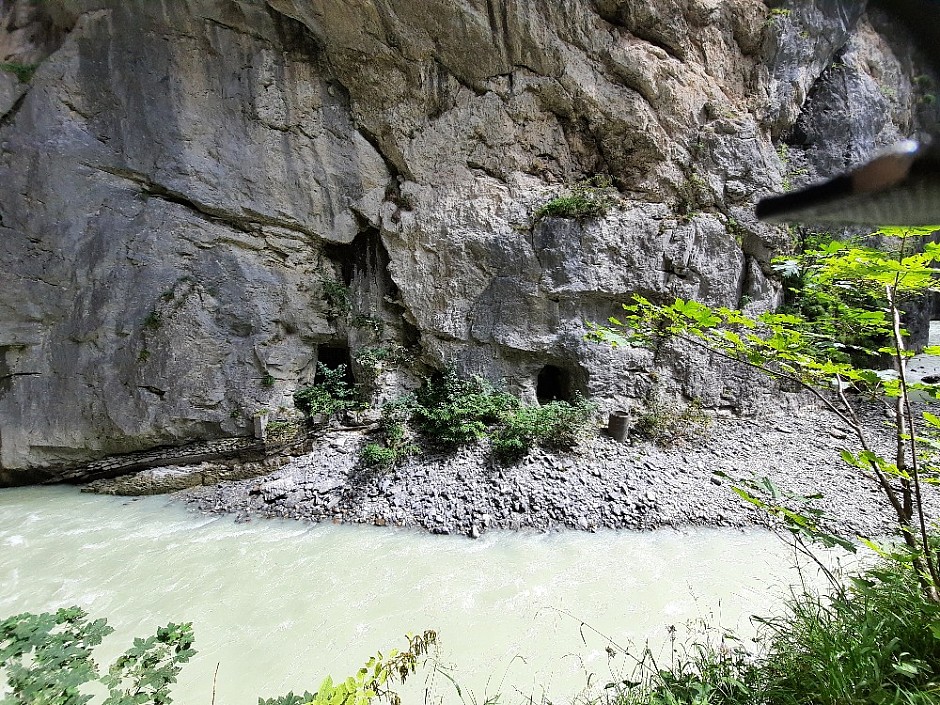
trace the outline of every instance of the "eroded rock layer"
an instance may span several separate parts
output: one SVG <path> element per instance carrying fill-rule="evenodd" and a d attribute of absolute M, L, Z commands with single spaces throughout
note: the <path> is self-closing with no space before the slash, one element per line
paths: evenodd
<path fill-rule="evenodd" d="M 842 168 L 936 120 L 934 82 L 897 28 L 856 1 L 820 0 L 765 4 L 756 0 L 171 0 L 0 0 L 0 485 L 56 476 L 60 469 L 114 453 L 248 434 L 253 411 L 289 407 L 292 391 L 313 381 L 317 360 L 348 361 L 360 381 L 373 381 L 377 400 L 391 396 L 428 370 L 448 364 L 489 377 L 534 400 L 540 375 L 550 369 L 558 394 L 582 392 L 610 407 L 628 405 L 658 385 L 713 407 L 750 408 L 764 383 L 688 349 L 652 354 L 585 342 L 585 322 L 605 320 L 636 292 L 659 297 L 685 296 L 756 311 L 776 305 L 780 290 L 769 275 L 769 256 L 789 246 L 789 233 L 754 222 L 752 205 L 761 196 Z M 610 179 L 617 202 L 606 216 L 588 219 L 534 218 L 536 208 L 597 173 Z"/>

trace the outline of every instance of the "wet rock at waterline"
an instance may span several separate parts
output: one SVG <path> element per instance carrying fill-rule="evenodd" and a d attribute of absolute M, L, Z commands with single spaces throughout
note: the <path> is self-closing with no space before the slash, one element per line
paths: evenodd
<path fill-rule="evenodd" d="M 936 117 L 919 64 L 891 26 L 842 0 L 785 3 L 771 12 L 760 0 L 539 3 L 505 0 L 482 12 L 471 2 L 346 3 L 333 0 L 186 0 L 170 11 L 148 0 L 7 0 L 0 5 L 0 64 L 21 67 L 0 75 L 0 485 L 21 483 L 115 453 L 251 434 L 254 412 L 290 406 L 292 391 L 313 381 L 317 360 L 349 360 L 359 378 L 376 377 L 376 400 L 393 396 L 445 361 L 505 383 L 531 402 L 542 370 L 558 369 L 565 393 L 585 392 L 609 409 L 628 408 L 657 384 L 713 407 L 757 410 L 774 391 L 764 382 L 681 346 L 652 355 L 586 343 L 584 321 L 604 321 L 633 293 L 702 298 L 711 303 L 762 310 L 778 301 L 780 287 L 768 278 L 770 255 L 788 244 L 785 230 L 758 225 L 750 214 L 756 198 L 855 159 Z M 611 178 L 617 202 L 606 216 L 582 221 L 532 217 L 538 206 L 598 172 Z M 367 371 L 356 359 L 373 346 L 404 347 L 407 361 Z M 852 121 L 827 119 L 851 109 Z"/>

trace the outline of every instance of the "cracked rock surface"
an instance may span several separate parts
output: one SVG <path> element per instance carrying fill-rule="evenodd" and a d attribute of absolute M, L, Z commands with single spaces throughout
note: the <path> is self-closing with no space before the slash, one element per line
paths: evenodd
<path fill-rule="evenodd" d="M 539 372 L 558 369 L 567 391 L 591 395 L 607 409 L 632 407 L 657 387 L 716 408 L 755 412 L 776 392 L 758 379 L 700 353 L 677 346 L 658 355 L 586 343 L 585 321 L 604 321 L 636 292 L 660 298 L 683 296 L 760 312 L 780 299 L 768 259 L 790 245 L 786 231 L 754 222 L 752 205 L 759 197 L 861 160 L 873 150 L 938 118 L 936 102 L 927 100 L 933 78 L 891 22 L 845 0 L 785 1 L 774 14 L 760 0 L 572 0 L 560 3 L 531 0 L 181 0 L 170 5 L 142 0 L 0 0 L 0 63 L 30 67 L 26 73 L 0 72 L 0 486 L 61 477 L 63 470 L 111 454 L 250 434 L 255 410 L 290 408 L 292 392 L 313 381 L 318 360 L 348 360 L 361 381 L 369 377 L 358 356 L 372 347 L 405 348 L 404 360 L 373 370 L 376 402 L 392 397 L 446 362 L 487 377 L 534 402 Z M 609 175 L 617 205 L 600 219 L 532 219 L 534 210 L 578 181 L 599 173 Z"/>

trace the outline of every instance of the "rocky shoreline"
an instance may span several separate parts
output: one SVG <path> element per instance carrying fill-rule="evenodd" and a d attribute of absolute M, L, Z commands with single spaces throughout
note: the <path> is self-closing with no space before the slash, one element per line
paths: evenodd
<path fill-rule="evenodd" d="M 461 534 L 475 538 L 488 529 L 584 530 L 703 526 L 747 527 L 768 524 L 766 514 L 747 505 L 731 489 L 731 482 L 715 474 L 720 472 L 736 479 L 769 477 L 782 491 L 804 496 L 820 493 L 826 497 L 817 504 L 836 525 L 854 534 L 876 535 L 891 527 L 891 515 L 872 479 L 861 476 L 839 460 L 840 447 L 853 447 L 853 437 L 822 410 L 811 408 L 756 418 L 716 417 L 705 437 L 668 450 L 649 443 L 623 444 L 601 435 L 586 441 L 571 454 L 550 454 L 537 449 L 517 465 L 501 466 L 491 460 L 484 445 L 463 449 L 450 456 L 422 456 L 388 472 L 362 468 L 357 450 L 369 437 L 361 430 L 333 430 L 325 433 L 317 447 L 264 476 L 197 487 L 173 495 L 201 512 L 235 515 L 238 521 L 277 517 L 313 521 L 418 527 L 437 534 Z M 879 432 L 880 421 L 876 412 L 870 420 L 873 432 Z M 931 510 L 939 506 L 934 495 L 928 499 Z"/>

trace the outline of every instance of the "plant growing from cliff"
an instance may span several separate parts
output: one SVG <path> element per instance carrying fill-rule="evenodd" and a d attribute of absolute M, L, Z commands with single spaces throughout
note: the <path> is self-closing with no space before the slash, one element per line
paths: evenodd
<path fill-rule="evenodd" d="M 388 366 L 405 364 L 408 360 L 408 353 L 401 345 L 388 344 L 369 346 L 361 349 L 355 356 L 355 361 L 359 368 L 363 383 L 370 386 Z"/>
<path fill-rule="evenodd" d="M 37 64 L 28 64 L 17 62 L 0 62 L 0 71 L 15 75 L 20 82 L 27 83 L 31 81 L 39 65 Z"/>
<path fill-rule="evenodd" d="M 764 27 L 766 28 L 772 26 L 775 21 L 788 18 L 792 16 L 792 11 L 787 8 L 781 8 L 772 8 L 769 12 L 764 22 Z"/>
<path fill-rule="evenodd" d="M 145 329 L 155 330 L 159 329 L 163 323 L 163 317 L 161 313 L 154 308 L 147 316 L 144 320 L 143 324 Z"/>
<path fill-rule="evenodd" d="M 894 513 L 905 559 L 914 572 L 927 599 L 940 602 L 940 564 L 936 547 L 929 542 L 922 489 L 925 482 L 936 482 L 940 476 L 940 465 L 924 456 L 924 447 L 937 442 L 924 438 L 913 417 L 910 394 L 914 389 L 937 398 L 940 387 L 908 381 L 907 361 L 911 353 L 905 349 L 901 317 L 903 301 L 933 289 L 937 272 L 932 263 L 940 257 L 940 246 L 929 242 L 921 248 L 914 247 L 918 236 L 938 229 L 930 227 L 921 229 L 882 228 L 878 234 L 895 244 L 889 252 L 845 243 L 831 243 L 819 251 L 815 281 L 822 286 L 854 288 L 884 297 L 886 308 L 852 309 L 852 320 L 861 335 L 872 337 L 888 332 L 889 345 L 880 350 L 894 359 L 896 375 L 889 377 L 854 364 L 841 353 L 840 344 L 831 337 L 835 321 L 819 335 L 820 325 L 793 313 L 766 313 L 755 318 L 738 311 L 680 299 L 669 305 L 658 305 L 638 295 L 626 309 L 624 320 L 610 319 L 613 327 L 595 330 L 595 337 L 615 344 L 630 343 L 655 347 L 672 337 L 808 389 L 834 416 L 852 430 L 859 448 L 842 450 L 843 461 L 871 478 Z M 895 454 L 891 459 L 876 452 L 858 410 L 859 398 L 880 399 L 892 413 Z M 778 513 L 790 530 L 799 535 L 821 536 L 813 521 L 789 509 Z M 775 497 L 761 499 L 740 486 L 737 490 L 745 499 L 772 509 L 780 506 Z M 921 427 L 934 432 L 940 431 L 940 417 L 924 412 Z"/>
<path fill-rule="evenodd" d="M 333 319 L 347 315 L 351 309 L 351 300 L 349 288 L 340 282 L 331 279 L 321 278 L 320 281 L 323 294 L 326 305 L 326 314 L 328 318 Z"/>
<path fill-rule="evenodd" d="M 805 168 L 797 168 L 792 166 L 789 146 L 782 142 L 777 146 L 776 153 L 783 167 L 782 187 L 784 191 L 790 191 L 793 185 L 792 181 L 793 177 L 805 176 L 808 172 Z"/>
<path fill-rule="evenodd" d="M 677 203 L 676 208 L 679 214 L 689 219 L 711 202 L 711 196 L 708 181 L 693 169 L 680 184 L 677 190 Z"/>
<path fill-rule="evenodd" d="M 572 186 L 569 194 L 556 197 L 537 208 L 533 214 L 533 218 L 535 222 L 551 217 L 581 220 L 602 217 L 617 204 L 619 199 L 612 193 L 612 182 L 609 177 L 602 175 L 597 175 L 589 179 L 579 182 Z"/>
<path fill-rule="evenodd" d="M 293 395 L 294 405 L 299 410 L 308 418 L 321 414 L 331 416 L 345 410 L 357 409 L 363 406 L 353 385 L 348 382 L 346 376 L 346 365 L 340 365 L 335 369 L 331 369 L 322 363 L 318 363 L 315 384 L 297 390 Z"/>

